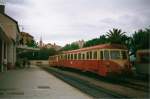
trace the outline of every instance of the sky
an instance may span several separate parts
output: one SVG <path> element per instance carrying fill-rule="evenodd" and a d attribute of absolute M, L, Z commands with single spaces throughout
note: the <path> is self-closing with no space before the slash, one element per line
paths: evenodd
<path fill-rule="evenodd" d="M 150 0 L 5 0 L 6 2 L 6 13 L 13 18 L 18 21 L 19 26 L 21 31 L 27 32 L 34 36 L 35 40 L 39 42 L 41 35 L 42 37 L 43 42 L 48 43 L 55 43 L 59 45 L 64 46 L 65 44 L 80 40 L 87 40 L 98 37 L 101 35 L 106 34 L 110 29 L 114 28 L 118 28 L 127 33 L 127 35 L 131 36 L 134 32 L 140 29 L 146 28 L 150 26 Z"/>

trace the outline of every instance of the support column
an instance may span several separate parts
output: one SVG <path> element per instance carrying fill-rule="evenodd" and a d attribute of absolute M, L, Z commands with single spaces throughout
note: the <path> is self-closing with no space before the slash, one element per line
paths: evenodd
<path fill-rule="evenodd" d="M 4 59 L 7 59 L 7 62 L 8 64 L 8 60 L 7 53 L 8 55 L 7 51 L 8 47 L 7 49 L 8 43 L 4 41 L 4 52 L 3 61 L 4 63 Z M 7 71 L 7 63 L 4 67 L 4 64 L 3 67 L 3 71 Z"/>
<path fill-rule="evenodd" d="M 2 41 L 0 37 L 0 64 L 2 64 Z"/>
<path fill-rule="evenodd" d="M 14 55 L 13 60 L 13 64 L 15 67 L 16 60 L 16 56 L 17 58 L 16 54 L 17 56 L 16 51 L 16 44 L 14 42 L 13 47 L 13 57 Z"/>
<path fill-rule="evenodd" d="M 14 63 L 13 56 L 14 58 L 14 53 L 13 42 L 10 42 L 7 46 L 7 57 L 8 67 L 12 68 L 12 66 Z"/>
<path fill-rule="evenodd" d="M 2 70 L 2 39 L 0 37 L 0 73 Z"/>
<path fill-rule="evenodd" d="M 4 68 L 3 67 L 4 53 L 4 42 L 5 41 L 1 40 L 1 68 L 0 69 L 2 73 L 3 71 Z"/>

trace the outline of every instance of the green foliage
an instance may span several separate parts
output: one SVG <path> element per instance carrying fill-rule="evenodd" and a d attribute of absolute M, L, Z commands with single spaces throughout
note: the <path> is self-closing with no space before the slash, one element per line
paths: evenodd
<path fill-rule="evenodd" d="M 121 29 L 117 29 L 113 28 L 115 29 L 109 30 L 106 35 L 103 35 L 98 38 L 95 38 L 91 40 L 86 41 L 84 45 L 83 46 L 83 47 L 87 47 L 96 45 L 109 43 L 114 44 L 121 44 L 125 45 L 134 53 L 137 51 L 135 50 L 142 49 L 149 49 L 150 30 L 150 28 L 147 28 L 143 30 L 142 29 L 137 31 L 137 32 L 134 33 L 132 37 L 128 37 L 125 33 L 124 31 L 123 33 Z M 21 54 L 20 56 L 23 58 L 25 57 L 29 59 L 38 60 L 47 60 L 49 56 L 54 55 L 57 53 L 59 53 L 54 50 L 55 49 L 48 49 L 44 48 L 39 51 L 33 52 L 26 52 Z M 79 46 L 77 44 L 73 43 L 72 44 L 68 44 L 63 47 L 60 51 L 65 51 L 79 49 Z M 36 41 L 32 41 L 28 46 L 35 47 L 33 46 L 37 46 L 35 42 Z"/>
<path fill-rule="evenodd" d="M 91 40 L 84 42 L 86 43 L 82 46 L 84 47 L 88 47 L 96 45 L 103 44 L 107 43 L 108 41 L 105 35 L 100 36 L 99 38 L 95 38 Z"/>
<path fill-rule="evenodd" d="M 109 33 L 108 31 L 106 35 L 108 38 L 108 42 L 112 44 L 124 44 L 125 45 L 126 44 L 126 40 L 128 40 L 128 38 L 125 34 L 125 32 L 121 32 L 123 31 L 121 29 L 117 29 L 113 28 L 113 30 L 109 30 Z"/>
<path fill-rule="evenodd" d="M 82 46 L 84 47 L 88 47 L 96 45 L 109 43 L 114 44 L 121 44 L 127 46 L 132 52 L 136 52 L 136 50 L 141 49 L 149 49 L 149 45 L 150 33 L 150 28 L 147 28 L 144 30 L 141 29 L 134 33 L 132 37 L 127 36 L 126 33 L 127 32 L 122 32 L 122 30 L 121 29 L 117 29 L 113 28 L 113 29 L 108 31 L 106 35 L 103 35 L 98 38 L 96 38 L 86 41 L 84 45 Z M 67 44 L 66 46 L 61 49 L 64 50 L 71 50 L 78 49 L 79 47 L 73 44 Z"/>
<path fill-rule="evenodd" d="M 31 40 L 31 42 L 28 41 L 27 44 L 28 47 L 31 47 L 36 48 L 37 46 L 37 44 L 35 40 Z"/>
<path fill-rule="evenodd" d="M 30 60 L 47 60 L 49 56 L 55 55 L 57 53 L 55 49 L 51 48 L 50 49 L 44 48 L 43 48 L 38 51 L 33 51 L 21 53 L 19 56 L 21 58 L 26 58 Z"/>
<path fill-rule="evenodd" d="M 149 49 L 149 45 L 150 35 L 150 28 L 147 28 L 143 30 L 141 29 L 134 33 L 132 37 L 131 45 L 134 50 L 135 51 L 141 49 Z"/>
<path fill-rule="evenodd" d="M 61 51 L 65 51 L 72 50 L 79 49 L 79 46 L 77 44 L 71 43 L 73 44 L 68 44 L 64 46 L 61 50 Z"/>

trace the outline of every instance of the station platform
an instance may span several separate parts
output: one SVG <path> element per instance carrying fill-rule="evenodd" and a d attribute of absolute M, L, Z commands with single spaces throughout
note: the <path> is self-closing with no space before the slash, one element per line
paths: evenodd
<path fill-rule="evenodd" d="M 11 70 L 6 72 L 1 72 L 0 75 L 0 99 L 91 99 L 93 98 L 83 93 L 77 89 L 69 85 L 57 78 L 43 70 L 36 66 L 31 66 L 30 68 L 24 69 Z"/>

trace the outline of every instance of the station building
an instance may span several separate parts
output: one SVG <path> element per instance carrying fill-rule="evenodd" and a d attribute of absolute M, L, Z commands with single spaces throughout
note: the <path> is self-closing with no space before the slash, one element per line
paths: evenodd
<path fill-rule="evenodd" d="M 17 21 L 16 21 L 12 18 L 6 14 L 5 13 L 5 7 L 4 5 L 0 5 L 0 71 L 8 70 L 6 69 L 8 68 L 6 67 L 13 68 L 11 67 L 15 66 L 16 58 L 16 48 L 19 38 L 20 33 Z M 4 67 L 4 59 L 7 64 L 7 67 L 5 65 Z"/>

